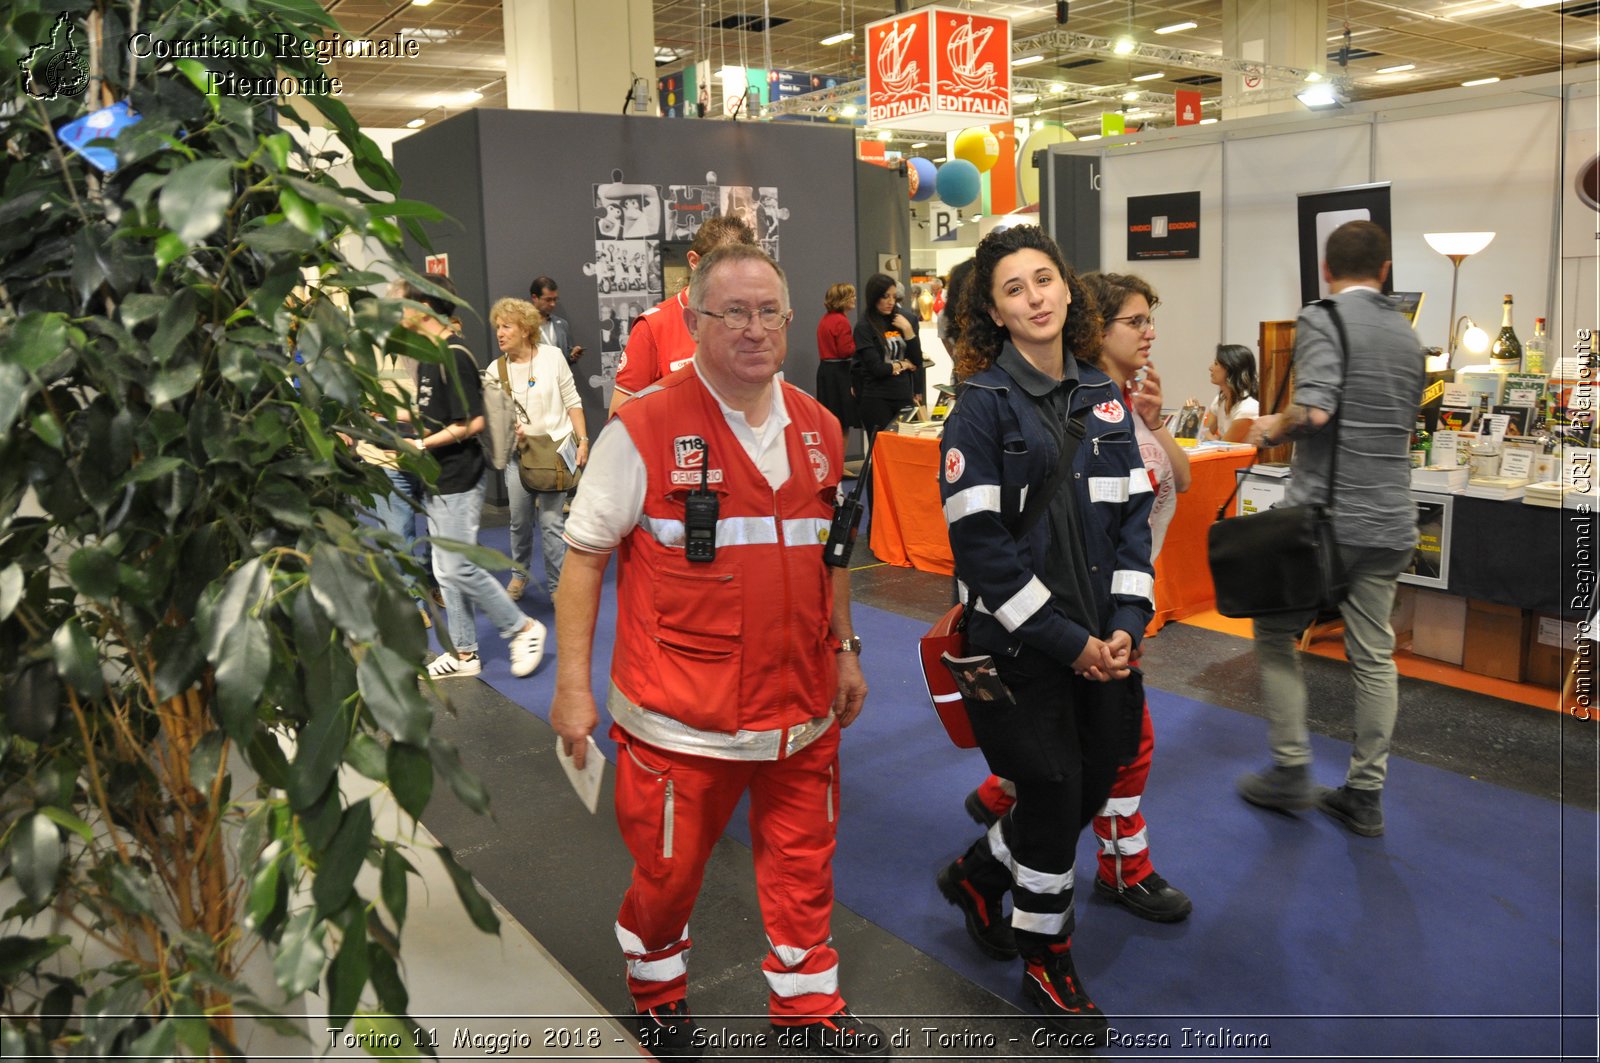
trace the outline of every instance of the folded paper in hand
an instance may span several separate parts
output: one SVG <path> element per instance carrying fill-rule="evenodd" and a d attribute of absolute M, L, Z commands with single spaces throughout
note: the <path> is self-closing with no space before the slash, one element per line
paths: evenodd
<path fill-rule="evenodd" d="M 587 744 L 584 767 L 580 769 L 575 767 L 573 758 L 566 753 L 564 740 L 557 738 L 556 751 L 558 760 L 579 797 L 591 814 L 597 811 L 605 760 L 591 735 L 585 739 Z"/>
<path fill-rule="evenodd" d="M 558 449 L 558 454 L 568 470 L 569 475 L 576 474 L 577 470 L 577 439 L 576 434 L 569 434 Z"/>

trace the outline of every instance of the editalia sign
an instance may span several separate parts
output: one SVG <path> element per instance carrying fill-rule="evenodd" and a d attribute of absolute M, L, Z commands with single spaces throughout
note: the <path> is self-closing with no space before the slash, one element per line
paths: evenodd
<path fill-rule="evenodd" d="M 1011 33 L 1010 20 L 932 6 L 867 25 L 867 126 L 944 132 L 1007 120 L 1011 117 Z"/>

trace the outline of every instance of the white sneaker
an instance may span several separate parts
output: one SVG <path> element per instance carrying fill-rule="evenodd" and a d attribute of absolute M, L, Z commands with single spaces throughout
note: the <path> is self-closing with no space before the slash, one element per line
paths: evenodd
<path fill-rule="evenodd" d="M 480 656 L 474 653 L 464 660 L 450 651 L 437 656 L 427 667 L 427 675 L 433 679 L 437 679 L 478 676 L 482 669 Z"/>
<path fill-rule="evenodd" d="M 524 677 L 533 673 L 539 666 L 542 661 L 547 631 L 545 625 L 536 620 L 532 620 L 529 626 L 516 634 L 509 640 L 509 652 L 512 674 L 517 677 Z"/>

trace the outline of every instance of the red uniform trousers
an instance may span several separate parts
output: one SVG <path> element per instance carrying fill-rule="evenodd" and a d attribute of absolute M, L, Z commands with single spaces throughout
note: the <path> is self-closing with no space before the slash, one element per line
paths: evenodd
<path fill-rule="evenodd" d="M 838 955 L 829 942 L 838 790 L 839 727 L 831 727 L 800 752 L 781 760 L 752 761 L 715 759 L 670 751 L 644 743 L 614 725 L 610 734 L 618 742 L 616 808 L 621 834 L 636 864 L 617 919 L 617 935 L 627 960 L 629 990 L 640 1012 L 684 997 L 687 979 L 688 920 L 703 879 L 705 865 L 743 793 L 748 789 L 754 870 L 769 950 L 761 965 L 769 985 L 769 1013 L 776 1024 L 792 1024 L 834 1014 L 845 1005 L 838 989 Z"/>
<path fill-rule="evenodd" d="M 1140 807 L 1151 766 L 1153 751 L 1153 727 L 1147 703 L 1143 707 L 1139 748 L 1134 761 L 1118 769 L 1106 804 L 1092 821 L 1093 830 L 1100 842 L 1098 875 L 1110 884 L 1129 886 L 1141 881 L 1151 873 L 1147 829 Z M 980 801 L 994 814 L 1003 815 L 1015 802 L 1015 795 L 1007 781 L 991 774 L 978 788 Z"/>

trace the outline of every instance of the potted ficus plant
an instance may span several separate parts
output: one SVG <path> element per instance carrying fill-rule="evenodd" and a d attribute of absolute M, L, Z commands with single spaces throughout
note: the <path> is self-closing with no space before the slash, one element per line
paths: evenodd
<path fill-rule="evenodd" d="M 470 806 L 484 809 L 485 795 L 449 745 L 431 734 L 432 708 L 417 683 L 427 639 L 412 595 L 416 565 L 357 513 L 390 488 L 382 470 L 355 457 L 351 442 L 398 448 L 378 363 L 385 352 L 437 359 L 443 353 L 398 326 L 402 306 L 383 297 L 384 274 L 416 277 L 401 258 L 402 229 L 436 213 L 397 199 L 397 175 L 334 94 L 297 91 L 327 73 L 303 45 L 339 28 L 314 0 L 12 0 L 1 16 L 0 67 L 11 75 L 0 115 L 0 729 L 0 979 L 5 996 L 0 1055 L 238 1056 L 240 1017 L 261 1013 L 270 994 L 241 980 L 246 959 L 268 955 L 279 1000 L 322 992 L 330 1021 L 413 1052 L 399 945 L 412 866 L 406 844 L 374 829 L 373 803 L 340 783 L 352 770 L 388 790 L 407 813 L 420 816 L 439 778 Z M 440 851 L 469 916 L 487 932 L 498 922 L 467 873 Z M 340 149 L 311 151 L 287 130 L 318 113 Z M 196 59 L 162 43 L 243 41 Z M 377 271 L 340 249 L 354 239 L 385 264 Z M 431 476 L 431 460 L 400 447 L 404 468 Z M 343 186 L 330 168 L 352 163 L 365 188 Z M 375 897 L 356 887 L 363 865 L 377 869 Z M 296 96 L 273 99 L 284 78 L 297 81 Z"/>

